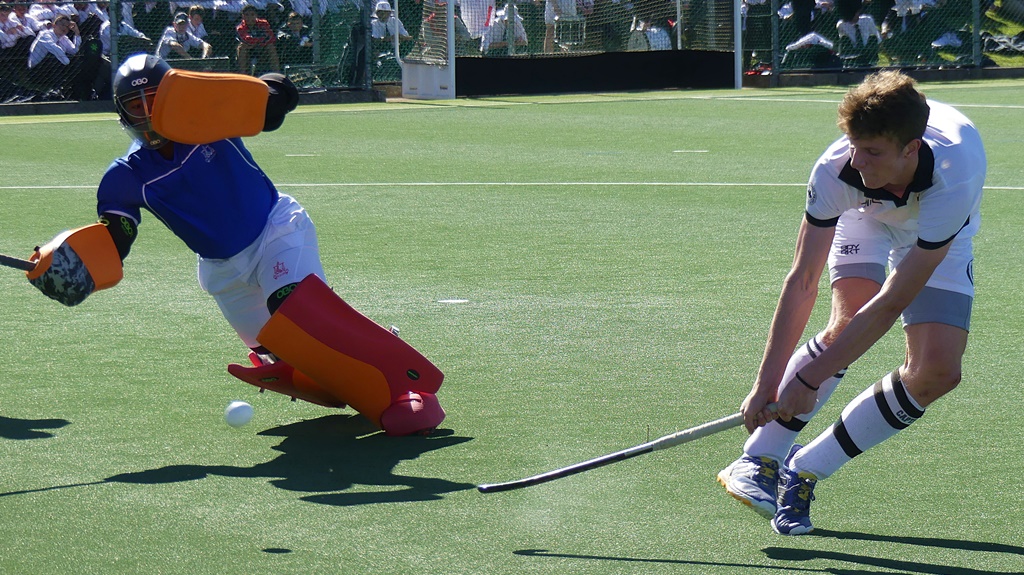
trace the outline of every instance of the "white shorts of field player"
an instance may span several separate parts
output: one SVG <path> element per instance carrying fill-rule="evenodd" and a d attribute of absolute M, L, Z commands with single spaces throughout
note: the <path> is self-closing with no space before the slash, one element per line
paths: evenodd
<path fill-rule="evenodd" d="M 917 232 L 891 227 L 854 209 L 846 212 L 840 217 L 828 260 L 831 282 L 850 277 L 867 278 L 882 284 L 886 277 L 886 269 L 895 269 L 917 242 Z M 973 280 L 973 255 L 972 238 L 956 236 L 949 251 L 922 290 L 902 314 L 903 326 L 925 323 L 942 323 L 969 330 L 974 289 Z"/>
<path fill-rule="evenodd" d="M 320 259 L 315 227 L 308 215 L 299 203 L 286 194 L 281 194 L 270 214 L 267 225 L 254 242 L 238 254 L 227 259 L 199 259 L 198 274 L 200 286 L 215 299 L 224 316 L 249 348 L 258 347 L 257 334 L 271 317 L 267 308 L 267 299 L 281 287 L 298 282 L 313 273 L 326 281 Z"/>

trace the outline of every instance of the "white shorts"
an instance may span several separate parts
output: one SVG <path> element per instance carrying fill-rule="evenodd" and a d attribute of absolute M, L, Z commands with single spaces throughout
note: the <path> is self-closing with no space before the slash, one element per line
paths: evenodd
<path fill-rule="evenodd" d="M 271 212 L 267 224 L 258 238 L 240 253 L 227 259 L 211 259 L 199 258 L 198 275 L 200 286 L 214 298 L 226 319 L 249 348 L 259 347 L 257 335 L 270 317 L 267 305 L 268 298 L 281 287 L 298 282 L 313 273 L 326 281 L 320 259 L 315 227 L 308 215 L 299 203 L 286 194 L 281 194 Z"/>
<path fill-rule="evenodd" d="M 846 277 L 859 277 L 873 280 L 880 284 L 884 283 L 887 269 L 895 269 L 917 241 L 917 233 L 889 226 L 856 210 L 849 210 L 840 217 L 828 260 L 831 283 Z M 944 323 L 968 329 L 974 292 L 973 275 L 973 252 L 972 237 L 958 237 L 953 240 L 949 251 L 927 282 L 924 289 L 903 313 L 903 325 L 932 322 Z"/>

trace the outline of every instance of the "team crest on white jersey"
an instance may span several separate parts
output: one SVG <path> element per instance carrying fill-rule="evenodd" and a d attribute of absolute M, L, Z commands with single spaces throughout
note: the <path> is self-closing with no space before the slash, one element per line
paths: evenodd
<path fill-rule="evenodd" d="M 807 205 L 813 205 L 816 201 L 817 195 L 815 190 L 812 185 L 808 185 L 807 190 Z"/>
<path fill-rule="evenodd" d="M 201 146 L 201 152 L 206 162 L 209 163 L 212 161 L 216 154 L 216 151 L 211 147 L 207 145 Z"/>

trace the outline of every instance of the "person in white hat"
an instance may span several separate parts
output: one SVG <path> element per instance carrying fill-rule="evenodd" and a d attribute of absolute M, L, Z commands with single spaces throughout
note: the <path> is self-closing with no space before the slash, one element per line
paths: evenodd
<path fill-rule="evenodd" d="M 393 11 L 390 3 L 386 0 L 381 0 L 376 4 L 373 18 L 371 20 L 371 36 L 376 40 L 384 40 L 390 42 L 397 33 L 400 41 L 407 41 L 413 39 L 398 17 L 393 17 Z"/>

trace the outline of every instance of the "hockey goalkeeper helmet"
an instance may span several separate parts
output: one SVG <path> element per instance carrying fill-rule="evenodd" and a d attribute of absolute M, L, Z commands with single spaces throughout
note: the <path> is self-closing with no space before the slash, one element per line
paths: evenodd
<path fill-rule="evenodd" d="M 122 127 L 146 149 L 158 149 L 168 141 L 152 129 L 152 109 L 159 83 L 171 68 L 165 61 L 153 55 L 145 54 L 137 54 L 126 59 L 118 69 L 113 81 L 113 99 Z"/>

